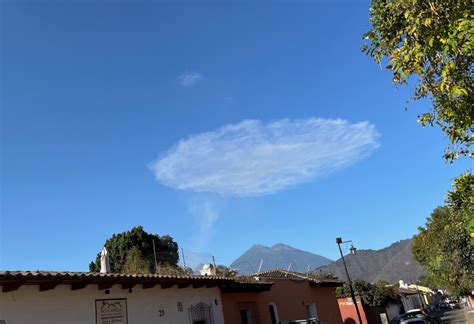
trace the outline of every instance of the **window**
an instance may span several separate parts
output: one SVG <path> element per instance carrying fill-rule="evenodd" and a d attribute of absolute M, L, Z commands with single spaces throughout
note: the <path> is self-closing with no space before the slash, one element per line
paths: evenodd
<path fill-rule="evenodd" d="M 278 314 L 276 306 L 274 303 L 272 303 L 268 305 L 271 319 L 271 324 L 278 324 L 279 322 Z"/>
<path fill-rule="evenodd" d="M 306 309 L 308 318 L 318 318 L 317 311 L 315 303 L 310 303 L 312 304 L 306 304 Z"/>
<path fill-rule="evenodd" d="M 241 323 L 244 324 L 253 324 L 252 318 L 252 314 L 251 314 L 250 310 L 246 309 L 242 309 L 241 311 L 240 309 Z"/>
<path fill-rule="evenodd" d="M 195 305 L 193 305 L 189 308 L 189 312 L 190 318 L 192 324 L 213 324 L 212 308 L 211 304 L 206 304 L 201 302 Z"/>
<path fill-rule="evenodd" d="M 239 307 L 241 322 L 243 324 L 258 324 L 260 323 L 259 319 L 258 310 L 256 302 L 241 302 L 243 303 L 239 303 Z"/>

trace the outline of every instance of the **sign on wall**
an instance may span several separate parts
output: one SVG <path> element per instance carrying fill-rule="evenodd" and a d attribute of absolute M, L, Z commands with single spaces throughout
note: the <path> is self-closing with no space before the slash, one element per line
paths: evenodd
<path fill-rule="evenodd" d="M 127 301 L 124 297 L 120 299 L 100 299 L 95 301 L 96 317 L 96 324 L 128 324 L 127 311 Z"/>

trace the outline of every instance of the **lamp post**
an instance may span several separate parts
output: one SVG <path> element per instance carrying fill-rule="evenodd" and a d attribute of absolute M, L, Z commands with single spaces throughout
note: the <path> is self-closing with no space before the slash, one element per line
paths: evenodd
<path fill-rule="evenodd" d="M 351 242 L 350 253 L 354 255 L 356 254 L 356 248 L 353 246 L 352 241 L 342 241 L 342 237 L 336 237 L 336 242 L 338 245 L 340 253 L 343 263 L 347 277 L 351 295 L 353 303 L 354 303 L 356 311 L 359 321 L 360 324 L 363 324 L 362 320 L 357 303 L 357 302 L 354 291 L 352 285 L 352 281 L 351 281 L 345 261 L 343 253 L 342 254 L 341 244 Z"/>

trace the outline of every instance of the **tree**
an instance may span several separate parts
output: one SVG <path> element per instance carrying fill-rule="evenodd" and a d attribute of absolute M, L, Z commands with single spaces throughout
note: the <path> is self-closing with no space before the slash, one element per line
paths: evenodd
<path fill-rule="evenodd" d="M 474 244 L 474 175 L 468 172 L 454 179 L 453 191 L 448 193 L 447 198 L 447 202 L 454 213 L 459 214 L 460 218 L 463 222 L 471 239 L 470 240 L 471 244 Z"/>
<path fill-rule="evenodd" d="M 474 220 L 474 175 L 466 173 L 455 179 L 453 191 L 448 193 L 445 206 L 436 208 L 427 220 L 425 227 L 420 227 L 412 248 L 415 259 L 421 263 L 434 283 L 442 288 L 447 288 L 452 295 L 459 296 L 468 293 L 474 286 L 474 244 L 472 227 Z"/>
<path fill-rule="evenodd" d="M 418 81 L 411 100 L 418 100 L 424 98 L 432 98 L 432 107 L 430 111 L 419 115 L 418 121 L 424 126 L 437 124 L 448 137 L 451 143 L 445 152 L 445 158 L 451 162 L 460 156 L 474 156 L 471 147 L 474 141 L 474 107 L 473 84 L 474 31 L 473 6 L 471 0 L 372 0 L 370 11 L 371 29 L 364 35 L 369 44 L 362 45 L 362 50 L 378 63 L 388 60 L 387 69 L 393 72 L 393 82 L 397 84 L 405 84 Z"/>
<path fill-rule="evenodd" d="M 379 306 L 386 306 L 390 301 L 394 301 L 395 297 L 387 290 L 386 290 L 384 285 L 375 285 L 356 278 L 353 282 L 353 286 L 355 293 L 361 296 L 362 300 L 366 305 L 378 307 Z M 350 292 L 349 286 L 346 282 L 342 287 L 338 287 L 336 290 L 336 294 L 339 296 L 347 296 Z"/>
<path fill-rule="evenodd" d="M 186 268 L 178 266 L 174 266 L 167 264 L 158 264 L 156 271 L 157 274 L 166 275 L 178 275 L 189 276 L 193 275 L 193 271 L 190 267 L 186 267 Z"/>
<path fill-rule="evenodd" d="M 143 258 L 140 251 L 137 246 L 133 246 L 127 253 L 124 266 L 123 267 L 123 272 L 129 274 L 146 274 L 150 273 L 150 267 L 148 263 Z"/>
<path fill-rule="evenodd" d="M 130 259 L 132 264 L 135 259 L 139 264 L 140 269 L 143 265 L 139 259 L 141 258 L 148 268 L 148 272 L 155 273 L 155 267 L 153 244 L 154 241 L 157 261 L 159 265 L 165 264 L 176 267 L 179 260 L 178 247 L 177 243 L 169 236 L 160 236 L 156 234 L 152 234 L 145 232 L 142 226 L 137 226 L 126 232 L 115 234 L 105 242 L 105 246 L 109 254 L 110 268 L 112 272 L 120 273 L 125 271 L 125 265 L 127 261 L 127 257 L 131 250 Z M 98 252 L 95 262 L 89 264 L 90 271 L 94 272 L 99 271 L 100 267 L 100 252 Z"/>
<path fill-rule="evenodd" d="M 320 271 L 316 270 L 312 270 L 310 274 L 314 276 L 318 277 L 322 279 L 332 279 L 336 280 L 339 278 L 332 273 L 328 271 L 324 271 L 321 269 L 318 270 Z"/>
<path fill-rule="evenodd" d="M 437 289 L 438 287 L 438 286 L 431 276 L 427 275 L 424 275 L 420 277 L 416 283 L 416 285 L 427 287 L 433 290 Z"/>
<path fill-rule="evenodd" d="M 216 269 L 216 274 L 217 276 L 230 277 L 234 277 L 238 275 L 238 270 L 234 269 L 232 269 L 224 265 L 217 265 L 215 271 Z"/>

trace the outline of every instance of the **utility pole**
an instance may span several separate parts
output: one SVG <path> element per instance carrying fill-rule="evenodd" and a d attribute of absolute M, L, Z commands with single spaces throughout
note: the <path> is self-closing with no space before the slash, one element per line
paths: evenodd
<path fill-rule="evenodd" d="M 343 263 L 347 277 L 351 295 L 353 303 L 354 303 L 359 321 L 360 324 L 363 324 L 363 322 L 360 314 L 355 295 L 352 285 L 352 282 L 350 278 L 346 263 L 343 255 L 342 250 L 340 245 L 344 243 L 353 242 L 351 241 L 342 241 L 342 238 L 338 237 L 337 239 L 336 237 L 336 242 L 338 245 L 340 253 Z M 352 244 L 350 249 L 351 253 L 352 254 L 356 255 L 356 249 Z"/>
<path fill-rule="evenodd" d="M 292 264 L 290 261 L 288 268 L 287 269 L 288 273 L 289 272 Z"/>

